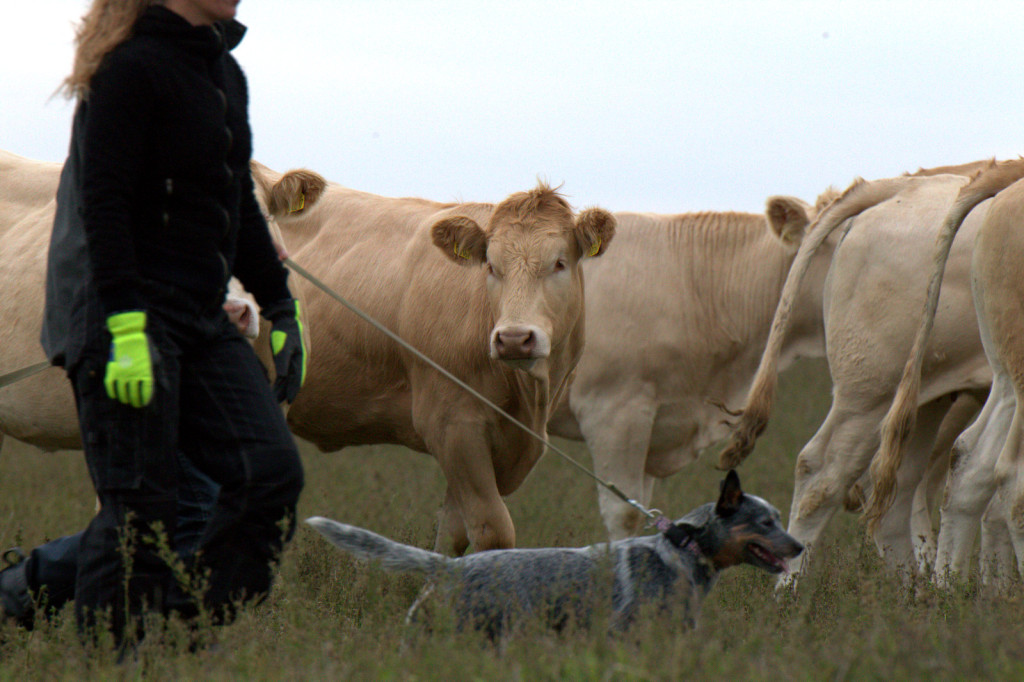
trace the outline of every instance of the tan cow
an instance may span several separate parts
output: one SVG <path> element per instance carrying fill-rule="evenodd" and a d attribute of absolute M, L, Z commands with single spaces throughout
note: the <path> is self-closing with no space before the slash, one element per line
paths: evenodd
<path fill-rule="evenodd" d="M 49 201 L 27 206 L 0 205 L 0 278 L 5 292 L 0 308 L 5 324 L 0 325 L 0 376 L 46 361 L 39 339 L 43 307 L 46 254 L 53 222 L 55 205 L 53 198 L 58 178 L 53 175 Z M 70 385 L 63 371 L 52 368 L 20 381 L 17 385 L 0 389 L 0 437 L 7 435 L 48 450 L 80 448 L 78 424 Z"/>
<path fill-rule="evenodd" d="M 584 266 L 587 285 L 587 346 L 569 394 L 568 406 L 563 405 L 548 426 L 553 434 L 587 441 L 597 474 L 646 506 L 650 504 L 654 480 L 674 474 L 697 458 L 701 450 L 729 435 L 721 405 L 740 405 L 756 369 L 785 277 L 806 228 L 818 210 L 795 198 L 779 196 L 767 200 L 766 215 L 712 212 L 671 215 L 617 212 L 616 258 L 588 261 Z M 832 250 L 821 249 L 800 300 L 797 323 L 786 339 L 785 360 L 823 355 L 820 293 Z M 634 535 L 643 519 L 639 512 L 599 486 L 599 503 L 611 539 Z M 819 207 L 835 196 L 828 192 L 818 199 Z"/>
<path fill-rule="evenodd" d="M 7 220 L 0 225 L 0 229 L 13 223 L 7 210 L 13 206 L 27 207 L 44 205 L 53 200 L 62 165 L 58 163 L 33 160 L 0 149 L 0 209 Z"/>
<path fill-rule="evenodd" d="M 43 306 L 46 257 L 55 210 L 55 195 L 62 164 L 31 160 L 0 150 L 0 279 L 5 293 L 0 308 L 4 324 L 0 326 L 0 376 L 46 361 L 39 339 Z M 77 419 L 70 385 L 62 370 L 51 368 L 19 381 L 16 386 L 0 387 L 0 444 L 5 435 L 48 450 L 81 448 Z M 252 339 L 260 330 L 255 305 L 233 279 L 228 304 L 233 318 Z"/>
<path fill-rule="evenodd" d="M 994 374 L 993 387 L 978 419 L 957 441 L 955 460 L 942 510 L 935 570 L 940 583 L 968 569 L 980 520 L 991 500 L 980 558 L 983 579 L 990 583 L 1006 578 L 1004 546 L 992 539 L 1009 519 L 1009 536 L 1018 557 L 1018 566 L 1024 568 L 1024 471 L 1020 465 L 1023 452 L 1021 442 L 1024 383 L 1024 282 L 1024 231 L 1020 230 L 1024 207 L 1024 160 L 1005 162 L 988 168 L 961 190 L 941 229 L 924 314 L 893 403 L 883 424 L 882 446 L 870 469 L 876 486 L 868 518 L 877 519 L 890 504 L 897 485 L 896 476 L 914 420 L 921 379 L 921 367 L 940 300 L 939 294 L 951 242 L 964 220 L 976 205 L 997 194 L 979 228 L 974 246 L 972 266 L 974 299 L 984 350 Z"/>
<path fill-rule="evenodd" d="M 778 347 L 788 328 L 789 307 L 793 305 L 802 277 L 803 264 L 819 243 L 842 225 L 845 235 L 832 260 L 825 292 L 825 339 L 833 386 L 833 403 L 824 423 L 798 456 L 789 532 L 812 547 L 856 481 L 864 474 L 879 443 L 880 423 L 895 391 L 914 332 L 914 320 L 923 303 L 930 258 L 927 247 L 967 177 L 944 174 L 929 176 L 923 174 L 870 182 L 858 181 L 818 217 L 818 222 L 802 245 L 783 292 L 761 364 L 737 432 L 722 455 L 721 466 L 735 466 L 748 454 L 767 419 L 773 398 Z M 931 525 L 914 524 L 914 534 L 926 535 L 923 541 L 910 533 L 915 490 L 927 471 L 939 428 L 958 392 L 986 391 L 992 380 L 974 320 L 969 271 L 971 241 L 986 207 L 980 207 L 968 217 L 963 233 L 953 245 L 934 337 L 926 355 L 924 388 L 917 404 L 917 425 L 910 443 L 912 453 L 903 463 L 899 496 L 891 510 L 875 528 L 875 544 L 891 563 L 908 566 L 931 559 L 934 543 Z M 793 580 L 807 560 L 802 558 L 793 564 Z"/>
<path fill-rule="evenodd" d="M 589 289 L 600 294 L 587 297 L 588 345 L 573 388 L 571 412 L 566 401 L 548 427 L 559 435 L 586 439 L 598 471 L 633 497 L 649 505 L 653 480 L 674 473 L 727 433 L 720 404 L 736 404 L 746 390 L 759 356 L 779 291 L 804 230 L 817 211 L 797 198 L 779 196 L 768 199 L 766 216 L 731 212 L 666 215 L 618 213 L 619 262 L 588 258 L 584 264 Z M 789 338 L 786 359 L 823 354 L 820 330 L 820 303 L 814 302 L 831 253 L 820 250 L 816 282 L 805 297 L 806 322 Z M 602 491 L 601 502 L 606 524 L 613 539 L 637 531 L 638 512 Z M 271 203 L 267 213 L 282 214 L 294 207 L 287 204 L 300 194 L 302 173 L 285 175 L 277 193 L 262 192 Z M 834 197 L 828 192 L 818 199 L 819 207 Z M 270 171 L 256 164 L 258 176 Z M 55 183 L 59 165 L 51 165 Z M 318 197 L 303 197 L 312 205 Z"/>
<path fill-rule="evenodd" d="M 305 170 L 282 175 L 254 165 L 258 191 L 281 230 L 290 256 L 344 297 L 537 432 L 543 434 L 551 411 L 565 389 L 585 343 L 582 259 L 603 254 L 615 232 L 615 219 L 602 209 L 588 209 L 575 216 L 564 198 L 543 184 L 531 191 L 514 194 L 499 204 L 442 204 L 421 199 L 392 199 L 343 188 Z M 303 294 L 313 347 L 306 384 L 287 414 L 292 431 L 327 451 L 363 443 L 395 443 L 434 455 L 448 483 L 436 547 L 460 555 L 471 543 L 476 550 L 515 546 L 514 526 L 501 497 L 516 491 L 543 452 L 540 443 L 309 283 L 292 277 L 292 287 Z"/>

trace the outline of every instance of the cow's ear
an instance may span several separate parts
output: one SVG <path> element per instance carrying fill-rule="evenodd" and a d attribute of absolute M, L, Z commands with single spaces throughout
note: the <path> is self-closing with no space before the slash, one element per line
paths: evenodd
<path fill-rule="evenodd" d="M 744 493 L 741 488 L 738 473 L 733 469 L 728 472 L 726 478 L 722 481 L 720 496 L 715 509 L 717 515 L 721 517 L 726 517 L 730 516 L 738 510 L 742 502 Z"/>
<path fill-rule="evenodd" d="M 784 196 L 771 196 L 766 203 L 766 216 L 769 228 L 778 239 L 788 248 L 796 250 L 799 246 L 813 217 L 811 206 L 796 197 Z"/>
<path fill-rule="evenodd" d="M 486 261 L 487 239 L 485 233 L 475 221 L 465 216 L 452 216 L 436 222 L 431 229 L 432 241 L 447 257 L 457 263 L 465 265 L 479 265 Z"/>
<path fill-rule="evenodd" d="M 288 215 L 297 215 L 306 211 L 316 203 L 324 192 L 327 186 L 327 182 L 320 174 L 304 169 L 288 171 L 270 188 L 267 204 L 271 216 L 278 218 Z"/>
<path fill-rule="evenodd" d="M 597 257 L 604 253 L 615 234 L 616 220 L 614 216 L 606 210 L 598 208 L 589 208 L 580 212 L 576 219 L 575 228 L 576 242 L 580 249 L 580 257 Z"/>

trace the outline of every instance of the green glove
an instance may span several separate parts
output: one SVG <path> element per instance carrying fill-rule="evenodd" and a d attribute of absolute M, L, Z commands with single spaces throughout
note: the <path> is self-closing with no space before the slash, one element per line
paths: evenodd
<path fill-rule="evenodd" d="M 273 388 L 278 401 L 293 402 L 305 380 L 307 365 L 307 359 L 303 339 L 305 332 L 301 317 L 301 310 L 299 301 L 292 299 L 285 300 L 262 309 L 261 314 L 272 323 L 273 329 L 271 333 L 271 348 L 275 365 L 276 378 Z"/>
<path fill-rule="evenodd" d="M 144 331 L 146 326 L 146 313 L 142 311 L 129 311 L 112 315 L 107 318 L 107 327 L 112 336 L 110 359 L 107 364 L 104 381 L 108 396 L 130 406 L 140 408 L 149 404 L 153 394 L 153 372 L 148 338 Z"/>

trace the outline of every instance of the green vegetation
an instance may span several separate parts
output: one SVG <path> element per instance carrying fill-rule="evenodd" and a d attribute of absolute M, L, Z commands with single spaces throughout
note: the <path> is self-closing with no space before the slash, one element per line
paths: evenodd
<path fill-rule="evenodd" d="M 945 594 L 921 580 L 904 580 L 884 568 L 856 517 L 842 513 L 831 524 L 798 595 L 775 598 L 772 577 L 745 566 L 727 572 L 705 604 L 697 631 L 687 631 L 671 616 L 645 620 L 623 637 L 609 637 L 604 632 L 528 633 L 495 649 L 473 633 L 455 633 L 440 614 L 432 631 L 404 626 L 404 613 L 418 592 L 421 581 L 353 562 L 304 526 L 286 552 L 274 593 L 262 606 L 245 610 L 235 624 L 205 634 L 215 645 L 192 654 L 180 623 L 152 631 L 131 663 L 119 665 L 105 652 L 84 649 L 77 640 L 70 608 L 32 633 L 0 625 L 0 680 L 50 679 L 467 680 L 858 679 L 1024 679 L 1024 630 L 1021 626 L 1021 591 L 995 596 L 971 583 Z M 391 447 L 365 447 L 327 455 L 304 448 L 307 480 L 300 516 L 323 515 L 359 525 L 425 548 L 433 543 L 434 514 L 445 489 L 438 466 L 426 456 Z M 80 453 L 45 454 L 9 441 L 0 458 L 0 549 L 16 544 L 28 548 L 50 537 L 82 528 L 93 512 L 94 500 Z M 806 363 L 784 376 L 776 418 L 741 473 L 745 488 L 772 501 L 788 515 L 795 455 L 821 421 L 829 405 L 827 376 L 820 363 Z M 547 455 L 509 503 L 522 546 L 583 545 L 604 539 L 593 485 L 554 455 Z M 655 505 L 673 517 L 715 497 L 721 473 L 714 468 L 716 453 L 709 453 L 657 489 Z M 575 457 L 588 461 L 583 444 L 563 443 Z"/>

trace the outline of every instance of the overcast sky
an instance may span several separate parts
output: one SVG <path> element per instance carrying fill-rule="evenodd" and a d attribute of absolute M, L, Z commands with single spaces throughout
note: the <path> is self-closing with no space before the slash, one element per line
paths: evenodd
<path fill-rule="evenodd" d="M 434 199 L 496 201 L 543 178 L 562 187 L 574 205 L 672 213 L 706 209 L 762 211 L 766 196 L 787 193 L 811 200 L 829 184 L 844 188 L 855 176 L 886 177 L 916 168 L 1022 154 L 1021 41 L 1024 5 L 1020 0 L 808 0 L 672 0 L 543 0 L 243 0 L 238 17 L 250 30 L 235 54 L 249 77 L 256 158 L 277 170 L 305 166 L 349 187 L 391 196 L 421 196 Z M 0 14 L 0 148 L 41 160 L 62 161 L 67 148 L 71 105 L 51 95 L 70 68 L 74 24 L 86 10 L 88 0 L 4 1 Z"/>

